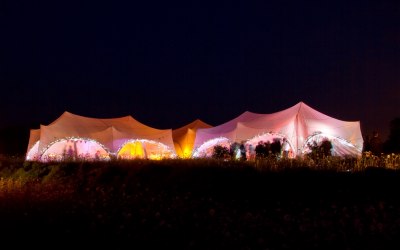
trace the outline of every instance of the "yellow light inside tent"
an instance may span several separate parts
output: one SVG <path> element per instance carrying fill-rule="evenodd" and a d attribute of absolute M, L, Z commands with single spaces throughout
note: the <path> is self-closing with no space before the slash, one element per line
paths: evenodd
<path fill-rule="evenodd" d="M 144 158 L 144 150 L 141 142 L 139 141 L 134 141 L 136 142 L 127 143 L 120 151 L 118 155 L 123 158 L 129 158 L 127 159 L 138 158 Z"/>
<path fill-rule="evenodd" d="M 153 154 L 149 156 L 149 159 L 152 160 L 162 160 L 163 158 L 163 156 L 159 154 Z"/>
<path fill-rule="evenodd" d="M 187 145 L 184 149 L 183 156 L 185 158 L 189 158 L 191 156 L 192 148 L 188 146 Z"/>
<path fill-rule="evenodd" d="M 184 139 L 182 140 L 183 148 L 183 157 L 186 158 L 190 158 L 192 154 L 193 147 L 196 133 L 195 132 L 194 130 L 190 129 L 188 129 L 186 134 L 185 135 Z"/>

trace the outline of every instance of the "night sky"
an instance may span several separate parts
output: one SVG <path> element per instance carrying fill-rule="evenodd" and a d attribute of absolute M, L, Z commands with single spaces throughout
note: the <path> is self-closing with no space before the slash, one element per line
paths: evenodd
<path fill-rule="evenodd" d="M 389 132 L 389 122 L 400 115 L 400 1 L 348 1 L 185 1 L 178 3 L 167 1 L 130 1 L 126 3 L 94 1 L 32 1 L 4 0 L 0 2 L 0 86 L 0 128 L 15 126 L 27 126 L 38 128 L 40 124 L 48 125 L 65 111 L 89 117 L 108 118 L 130 115 L 144 124 L 161 129 L 181 127 L 198 118 L 212 125 L 218 125 L 236 117 L 243 112 L 270 113 L 291 107 L 301 101 L 322 112 L 337 119 L 351 121 L 359 120 L 364 134 L 377 130 L 385 139 Z"/>

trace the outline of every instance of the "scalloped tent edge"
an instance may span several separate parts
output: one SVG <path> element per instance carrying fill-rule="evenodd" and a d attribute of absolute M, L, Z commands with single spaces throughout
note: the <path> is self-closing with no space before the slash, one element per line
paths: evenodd
<path fill-rule="evenodd" d="M 48 125 L 40 125 L 40 129 L 31 129 L 27 152 L 26 156 L 31 155 L 36 159 L 40 159 L 40 157 L 49 146 L 56 141 L 68 138 L 80 138 L 93 140 L 104 146 L 111 155 L 116 155 L 123 144 L 129 140 L 142 139 L 151 140 L 164 145 L 175 154 L 174 144 L 172 137 L 172 129 L 156 129 L 148 126 L 136 120 L 131 116 L 127 116 L 116 118 L 94 118 L 77 115 L 66 111 L 54 121 Z M 32 148 L 36 152 L 31 152 Z"/>
<path fill-rule="evenodd" d="M 338 138 L 352 145 L 355 149 L 350 156 L 361 157 L 363 145 L 363 139 L 360 126 L 360 121 L 342 121 L 326 115 L 312 108 L 303 102 L 300 102 L 293 106 L 278 112 L 267 114 L 258 114 L 247 111 L 235 118 L 221 125 L 210 128 L 197 129 L 194 145 L 194 152 L 198 149 L 205 143 L 215 138 L 223 137 L 228 139 L 233 142 L 243 142 L 266 133 L 276 133 L 284 135 L 293 147 L 293 156 L 301 156 L 306 142 L 309 138 L 319 134 L 324 134 Z"/>

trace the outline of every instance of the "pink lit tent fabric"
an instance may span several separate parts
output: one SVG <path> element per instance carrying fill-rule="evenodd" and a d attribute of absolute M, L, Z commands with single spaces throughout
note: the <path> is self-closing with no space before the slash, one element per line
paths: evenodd
<path fill-rule="evenodd" d="M 198 119 L 180 128 L 172 130 L 173 141 L 174 139 L 175 150 L 178 156 L 182 158 L 187 158 L 191 157 L 192 153 L 197 130 L 201 128 L 211 128 L 212 126 Z"/>
<path fill-rule="evenodd" d="M 263 114 L 259 114 L 246 111 L 242 114 L 236 118 L 225 123 L 221 125 L 210 128 L 200 129 L 197 130 L 194 146 L 195 150 L 200 146 L 206 141 L 220 137 L 228 138 L 229 140 L 234 141 L 236 140 L 237 124 L 241 122 L 250 121 L 263 116 Z"/>
<path fill-rule="evenodd" d="M 30 130 L 30 136 L 27 153 L 27 160 L 45 160 L 40 158 L 45 154 L 49 147 L 59 141 L 67 141 L 74 137 L 80 139 L 74 144 L 75 148 L 77 143 L 86 143 L 87 150 L 94 149 L 103 151 L 115 156 L 124 144 L 132 140 L 150 140 L 163 145 L 167 149 L 171 151 L 169 155 L 175 155 L 171 129 L 161 130 L 149 127 L 139 122 L 132 117 L 128 116 L 118 118 L 102 119 L 92 118 L 76 115 L 69 112 L 64 112 L 61 116 L 49 125 L 41 125 L 39 129 Z M 92 145 L 94 142 L 97 146 Z"/>
<path fill-rule="evenodd" d="M 39 157 L 39 151 L 38 146 L 39 148 L 40 134 L 40 129 L 31 129 L 30 131 L 30 135 L 28 145 L 28 149 L 26 157 L 28 159 L 38 159 Z"/>
<path fill-rule="evenodd" d="M 287 139 L 293 151 L 293 157 L 307 153 L 309 149 L 307 145 L 315 140 L 316 144 L 325 138 L 330 140 L 333 145 L 333 155 L 340 156 L 360 156 L 362 152 L 363 142 L 359 121 L 342 121 L 328 116 L 314 109 L 302 102 L 299 103 L 285 110 L 270 114 L 257 114 L 246 112 L 234 119 L 224 124 L 208 129 L 198 129 L 195 143 L 195 151 L 213 139 L 220 138 L 224 138 L 231 142 L 245 142 L 254 144 L 257 139 L 262 140 L 266 139 L 265 135 L 270 135 L 269 138 L 275 137 Z"/>
<path fill-rule="evenodd" d="M 263 116 L 263 114 L 259 114 L 246 111 L 238 117 L 223 124 L 215 127 L 203 129 L 198 129 L 196 133 L 196 138 L 194 143 L 193 156 L 196 157 L 206 157 L 212 155 L 212 149 L 216 144 L 226 147 L 231 143 L 236 141 L 237 125 L 238 123 L 246 121 L 250 121 Z"/>

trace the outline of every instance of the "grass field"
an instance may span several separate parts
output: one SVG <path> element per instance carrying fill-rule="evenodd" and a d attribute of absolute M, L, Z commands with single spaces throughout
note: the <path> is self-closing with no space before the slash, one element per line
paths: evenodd
<path fill-rule="evenodd" d="M 96 247 L 112 244 L 113 249 L 151 249 L 155 248 L 172 249 L 395 249 L 399 247 L 400 227 L 400 173 L 394 168 L 361 165 L 353 160 L 341 161 L 331 160 L 308 166 L 309 162 L 299 161 L 273 161 L 253 163 L 233 161 L 194 160 L 136 161 L 119 161 L 103 163 L 77 162 L 44 164 L 27 162 L 16 158 L 2 158 L 0 169 L 0 219 L 1 237 L 16 245 L 23 244 L 45 248 L 85 245 Z"/>

